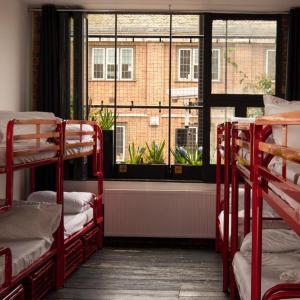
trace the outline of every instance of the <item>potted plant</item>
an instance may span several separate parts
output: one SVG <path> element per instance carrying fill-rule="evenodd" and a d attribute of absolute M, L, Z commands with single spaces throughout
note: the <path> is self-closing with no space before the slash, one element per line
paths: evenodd
<path fill-rule="evenodd" d="M 176 146 L 174 150 L 171 150 L 172 155 L 174 156 L 175 164 L 171 166 L 171 172 L 172 178 L 177 179 L 191 179 L 198 180 L 202 178 L 202 166 L 203 162 L 202 158 L 203 148 L 201 147 L 194 148 L 188 147 L 180 147 Z"/>
<path fill-rule="evenodd" d="M 162 143 L 158 145 L 153 141 L 150 146 L 147 142 L 145 146 L 141 146 L 135 147 L 134 143 L 130 144 L 128 148 L 129 156 L 129 160 L 124 164 L 118 164 L 118 173 L 117 173 L 120 178 L 124 178 L 155 179 L 159 179 L 166 178 L 168 171 L 168 166 L 164 162 L 163 152 L 165 144 L 165 140 Z"/>
<path fill-rule="evenodd" d="M 112 128 L 114 124 L 115 118 L 115 117 L 112 111 L 106 108 L 102 110 L 99 109 L 97 110 L 90 111 L 90 119 L 97 122 L 102 130 L 103 134 L 103 167 L 104 177 L 107 178 L 111 178 L 113 175 L 114 158 L 113 157 L 114 150 L 113 149 L 113 132 Z"/>

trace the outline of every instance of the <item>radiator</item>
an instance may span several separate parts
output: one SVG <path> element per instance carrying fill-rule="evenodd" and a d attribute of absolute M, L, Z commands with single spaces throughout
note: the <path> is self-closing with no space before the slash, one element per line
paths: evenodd
<path fill-rule="evenodd" d="M 138 182 L 110 181 L 104 183 L 104 196 L 105 236 L 134 237 L 155 237 L 178 238 L 215 238 L 215 185 L 211 184 L 191 183 L 151 182 Z M 73 186 L 82 191 L 96 191 L 96 182 L 68 182 L 65 184 L 66 190 L 74 190 Z"/>

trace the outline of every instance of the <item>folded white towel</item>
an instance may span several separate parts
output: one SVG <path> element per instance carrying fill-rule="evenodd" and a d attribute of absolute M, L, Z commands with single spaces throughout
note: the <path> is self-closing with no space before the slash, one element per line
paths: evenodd
<path fill-rule="evenodd" d="M 90 204 L 92 203 L 94 196 L 92 193 L 84 192 L 64 192 L 64 213 L 67 214 L 76 214 L 84 211 L 90 208 Z M 56 202 L 57 196 L 56 192 L 50 191 L 37 191 L 39 192 L 34 192 L 29 195 L 26 201 L 45 202 L 51 203 Z"/>
<path fill-rule="evenodd" d="M 300 281 L 300 271 L 298 270 L 288 270 L 290 271 L 286 271 L 280 274 L 280 281 L 283 282 L 288 282 L 299 283 Z"/>

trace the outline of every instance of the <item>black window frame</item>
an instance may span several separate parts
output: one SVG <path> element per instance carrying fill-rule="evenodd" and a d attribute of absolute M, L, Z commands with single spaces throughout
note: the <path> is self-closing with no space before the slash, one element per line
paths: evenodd
<path fill-rule="evenodd" d="M 276 42 L 276 64 L 275 87 L 275 96 L 282 97 L 281 91 L 281 87 L 283 83 L 283 78 L 281 70 L 281 65 L 280 61 L 282 48 L 282 30 L 281 15 L 279 14 L 272 15 L 264 14 L 238 14 L 208 13 L 205 17 L 204 34 L 205 38 L 204 55 L 204 75 L 204 93 L 203 97 L 204 101 L 203 131 L 204 129 L 203 142 L 204 148 L 203 157 L 206 168 L 205 172 L 206 176 L 205 181 L 214 182 L 215 178 L 215 165 L 210 163 L 210 137 L 211 115 L 211 107 L 235 107 L 235 116 L 240 117 L 246 117 L 247 113 L 247 107 L 263 107 L 263 95 L 251 94 L 213 94 L 211 91 L 212 87 L 211 72 L 212 44 L 212 24 L 214 20 L 248 20 L 253 21 L 257 20 L 266 21 L 277 21 Z"/>

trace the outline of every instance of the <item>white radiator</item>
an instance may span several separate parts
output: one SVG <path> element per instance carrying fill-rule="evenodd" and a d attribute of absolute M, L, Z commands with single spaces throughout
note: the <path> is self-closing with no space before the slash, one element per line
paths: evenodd
<path fill-rule="evenodd" d="M 105 236 L 134 237 L 158 237 L 181 238 L 215 238 L 215 185 L 211 184 L 191 183 L 147 182 L 138 182 L 110 181 L 105 183 L 104 201 L 105 209 Z M 86 191 L 95 191 L 96 187 L 96 182 L 66 182 L 65 186 L 67 190 L 74 190 L 75 186 L 77 190 Z"/>

